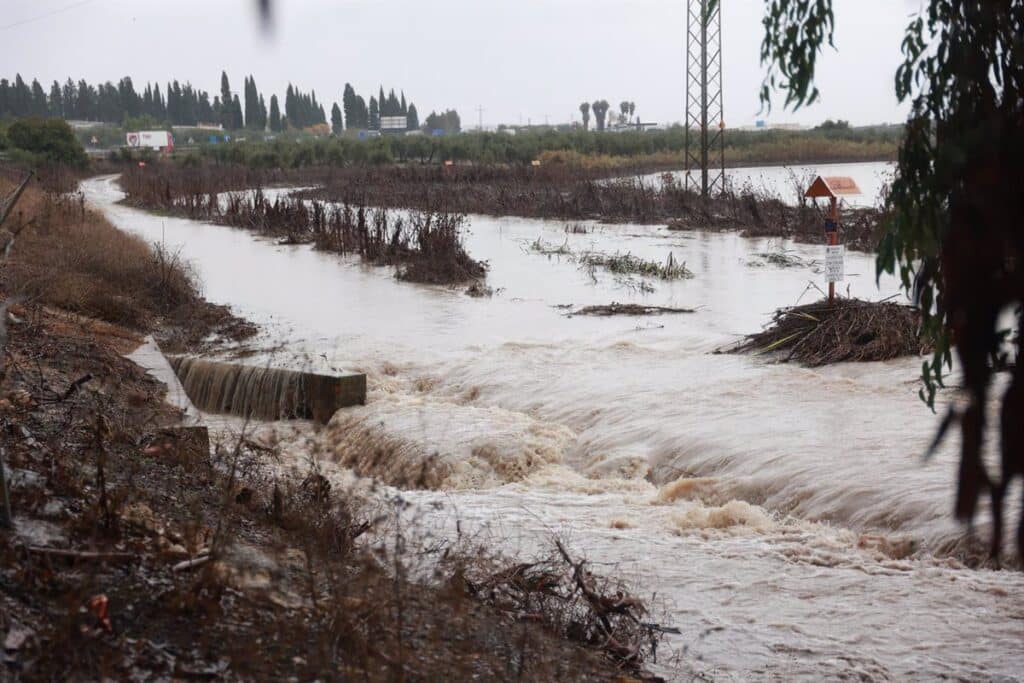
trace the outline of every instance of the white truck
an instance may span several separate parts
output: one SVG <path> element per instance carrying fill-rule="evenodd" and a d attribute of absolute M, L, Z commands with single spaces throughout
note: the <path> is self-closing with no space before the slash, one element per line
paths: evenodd
<path fill-rule="evenodd" d="M 174 147 L 174 139 L 172 133 L 165 131 L 138 131 L 126 133 L 126 146 L 129 148 L 145 148 L 164 151 L 171 151 Z"/>

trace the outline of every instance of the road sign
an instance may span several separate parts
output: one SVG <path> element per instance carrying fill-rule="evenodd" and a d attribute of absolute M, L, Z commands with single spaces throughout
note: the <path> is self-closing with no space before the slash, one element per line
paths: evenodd
<path fill-rule="evenodd" d="M 826 248 L 825 273 L 827 282 L 831 283 L 843 281 L 845 276 L 844 265 L 844 245 L 828 245 Z"/>

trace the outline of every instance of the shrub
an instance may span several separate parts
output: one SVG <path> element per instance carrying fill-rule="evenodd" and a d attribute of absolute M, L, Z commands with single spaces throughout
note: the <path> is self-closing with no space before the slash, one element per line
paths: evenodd
<path fill-rule="evenodd" d="M 87 165 L 88 159 L 82 146 L 67 123 L 59 119 L 23 119 L 11 124 L 7 131 L 8 144 L 12 148 L 29 153 L 41 160 L 52 163 L 64 164 L 76 167 L 83 167 Z"/>

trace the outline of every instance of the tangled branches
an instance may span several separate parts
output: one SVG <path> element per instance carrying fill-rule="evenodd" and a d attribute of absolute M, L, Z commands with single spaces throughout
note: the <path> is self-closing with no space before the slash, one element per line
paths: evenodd
<path fill-rule="evenodd" d="M 786 352 L 782 359 L 786 361 L 795 360 L 812 367 L 841 362 L 879 361 L 927 352 L 928 344 L 919 337 L 920 313 L 916 309 L 890 302 L 871 302 L 854 299 L 837 299 L 832 306 L 825 300 L 811 304 L 778 309 L 773 316 L 772 324 L 763 331 L 748 336 L 730 351 L 762 353 Z"/>
<path fill-rule="evenodd" d="M 587 570 L 585 560 L 574 560 L 560 540 L 556 540 L 557 553 L 537 562 L 521 563 L 486 575 L 474 580 L 462 574 L 465 588 L 472 596 L 524 620 L 542 623 L 561 636 L 599 650 L 621 667 L 638 673 L 647 656 L 654 656 L 662 634 L 679 631 L 642 621 L 649 613 L 642 601 L 625 593 L 621 587 L 607 580 L 596 577 Z"/>

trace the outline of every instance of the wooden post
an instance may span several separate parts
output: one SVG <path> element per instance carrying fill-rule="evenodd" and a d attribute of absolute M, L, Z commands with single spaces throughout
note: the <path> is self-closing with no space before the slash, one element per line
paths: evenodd
<path fill-rule="evenodd" d="M 835 246 L 839 244 L 838 222 L 838 199 L 833 196 L 830 201 L 831 206 L 830 213 L 830 218 L 831 222 L 829 227 L 832 229 L 827 232 L 827 241 L 828 245 Z M 834 304 L 835 292 L 835 282 L 829 281 L 828 300 L 830 306 Z"/>

